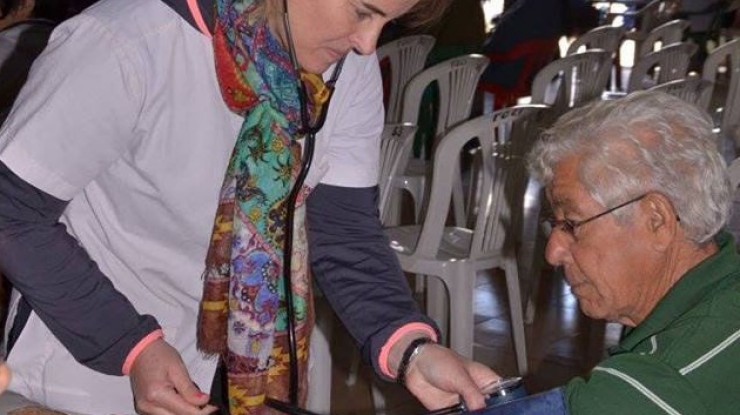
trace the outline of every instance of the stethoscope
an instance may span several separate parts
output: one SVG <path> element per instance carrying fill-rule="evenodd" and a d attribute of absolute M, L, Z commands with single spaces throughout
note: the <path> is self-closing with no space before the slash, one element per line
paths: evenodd
<path fill-rule="evenodd" d="M 264 404 L 287 414 L 311 415 L 311 412 L 298 407 L 298 388 L 297 345 L 295 327 L 295 314 L 293 300 L 291 273 L 293 230 L 296 203 L 313 160 L 315 145 L 315 136 L 322 128 L 326 120 L 329 106 L 335 85 L 341 73 L 346 55 L 336 63 L 330 79 L 324 83 L 329 90 L 327 101 L 322 107 L 315 124 L 311 125 L 308 103 L 308 92 L 305 84 L 301 81 L 299 64 L 296 56 L 290 27 L 287 0 L 283 0 L 283 10 L 282 19 L 286 37 L 287 48 L 297 80 L 300 108 L 301 126 L 299 133 L 305 136 L 301 166 L 292 189 L 287 198 L 287 203 L 285 229 L 285 243 L 283 255 L 283 279 L 286 305 L 289 365 L 289 403 L 283 402 L 267 397 Z"/>
<path fill-rule="evenodd" d="M 300 108 L 301 126 L 299 133 L 305 136 L 301 166 L 292 189 L 288 196 L 287 201 L 283 266 L 283 278 L 286 304 L 289 365 L 289 402 L 280 401 L 269 397 L 265 397 L 265 404 L 274 409 L 290 415 L 319 415 L 298 406 L 298 385 L 297 346 L 291 275 L 293 228 L 296 203 L 313 160 L 315 145 L 315 136 L 321 129 L 325 122 L 334 88 L 343 66 L 346 55 L 336 63 L 330 79 L 325 83 L 329 91 L 328 99 L 323 106 L 315 124 L 311 126 L 308 104 L 308 91 L 300 76 L 300 67 L 296 57 L 292 35 L 290 29 L 288 7 L 287 0 L 283 0 L 282 20 L 286 36 L 287 47 L 297 80 Z M 521 386 L 522 378 L 508 378 L 495 381 L 485 386 L 481 390 L 483 394 L 489 397 L 505 397 L 512 390 Z M 425 413 L 422 415 L 449 415 L 468 412 L 464 402 L 460 402 L 454 405 Z"/>

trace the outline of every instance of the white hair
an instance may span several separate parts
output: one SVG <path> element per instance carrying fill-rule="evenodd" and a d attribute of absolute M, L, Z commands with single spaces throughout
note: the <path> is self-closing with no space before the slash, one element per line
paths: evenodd
<path fill-rule="evenodd" d="M 730 186 L 725 163 L 718 151 L 709 116 L 694 106 L 678 98 L 661 92 L 639 91 L 618 100 L 597 102 L 568 112 L 543 134 L 528 156 L 528 165 L 531 173 L 547 187 L 552 183 L 554 167 L 567 158 L 577 155 L 581 161 L 578 172 L 579 179 L 592 198 L 606 207 L 652 191 L 665 195 L 671 202 L 689 239 L 698 244 L 708 242 L 726 224 L 732 202 Z M 614 212 L 616 217 L 623 220 L 630 211 Z"/>

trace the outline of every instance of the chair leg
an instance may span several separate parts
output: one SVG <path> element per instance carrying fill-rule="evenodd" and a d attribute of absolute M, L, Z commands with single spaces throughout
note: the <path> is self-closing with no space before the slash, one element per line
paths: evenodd
<path fill-rule="evenodd" d="M 424 301 L 423 299 L 423 295 L 425 291 L 426 284 L 426 280 L 424 275 L 420 274 L 414 274 L 414 293 L 420 301 Z"/>
<path fill-rule="evenodd" d="M 464 199 L 464 192 L 461 174 L 457 174 L 454 178 L 452 192 L 453 210 L 456 226 L 462 227 L 466 227 L 467 223 L 466 206 Z"/>
<path fill-rule="evenodd" d="M 426 179 L 423 177 L 411 176 L 413 177 L 401 177 L 397 182 L 399 187 L 407 191 L 412 198 L 414 211 L 414 223 L 419 223 L 421 220 L 421 213 L 425 196 L 425 185 Z M 398 197 L 400 207 L 400 196 L 399 199 Z"/>
<path fill-rule="evenodd" d="M 538 294 L 539 288 L 539 278 L 533 280 L 531 286 L 529 296 L 528 294 L 525 309 L 525 324 L 529 325 L 533 324 L 536 314 L 536 298 Z"/>
<path fill-rule="evenodd" d="M 414 223 L 421 223 L 422 219 L 422 211 L 424 203 L 425 195 L 425 182 L 426 182 L 425 178 L 422 178 L 416 181 L 417 186 L 414 190 Z"/>
<path fill-rule="evenodd" d="M 529 274 L 530 284 L 525 311 L 525 324 L 532 324 L 535 318 L 536 312 L 536 303 L 540 285 L 544 263 L 544 248 L 546 244 L 546 237 L 538 230 L 534 244 L 533 253 L 531 260 L 531 267 L 529 270 Z"/>
<path fill-rule="evenodd" d="M 352 359 L 350 366 L 349 371 L 346 382 L 346 386 L 353 386 L 356 384 L 359 377 L 361 356 L 360 355 L 359 350 L 353 350 L 351 359 Z"/>
<path fill-rule="evenodd" d="M 400 225 L 401 219 L 401 202 L 403 194 L 401 189 L 392 189 L 390 193 L 390 200 L 386 209 L 388 209 L 388 212 L 384 213 L 385 218 L 380 219 L 386 221 L 382 224 L 387 227 L 391 227 Z"/>
<path fill-rule="evenodd" d="M 387 412 L 386 404 L 384 395 L 376 383 L 378 381 L 376 380 L 371 383 L 371 391 L 374 409 L 374 413 L 377 415 L 386 414 Z"/>
<path fill-rule="evenodd" d="M 453 276 L 454 280 L 449 282 L 448 287 L 450 294 L 450 347 L 461 355 L 473 359 L 474 333 L 473 295 L 474 293 L 476 272 L 472 269 L 465 269 L 465 271 Z"/>
<path fill-rule="evenodd" d="M 321 312 L 317 306 L 317 313 L 316 324 L 311 337 L 310 347 L 309 376 L 307 404 L 307 409 L 313 412 L 320 413 L 330 413 L 331 409 L 332 367 L 332 362 L 330 350 L 330 341 L 333 329 L 332 326 L 333 322 L 331 314 L 327 307 L 327 312 Z"/>
<path fill-rule="evenodd" d="M 504 266 L 505 270 L 510 309 L 511 322 L 518 367 L 520 375 L 526 374 L 528 370 L 528 366 L 526 350 L 526 342 L 522 306 L 522 300 L 518 273 L 516 255 L 512 254 L 507 255 Z"/>
<path fill-rule="evenodd" d="M 437 278 L 426 280 L 426 287 L 427 291 L 426 298 L 426 314 L 436 322 L 440 330 L 442 337 L 440 344 L 447 344 L 450 337 L 448 330 L 447 294 L 446 285 L 442 279 Z M 429 278 L 432 276 L 423 276 Z"/>

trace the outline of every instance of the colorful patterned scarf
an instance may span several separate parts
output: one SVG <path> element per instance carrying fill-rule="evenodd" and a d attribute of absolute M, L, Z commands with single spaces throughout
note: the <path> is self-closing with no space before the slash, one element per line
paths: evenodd
<path fill-rule="evenodd" d="M 245 116 L 225 176 L 206 262 L 204 290 L 200 313 L 198 344 L 201 351 L 222 356 L 228 370 L 228 394 L 231 415 L 271 413 L 263 404 L 266 395 L 281 400 L 288 400 L 288 348 L 283 277 L 283 250 L 285 242 L 286 199 L 300 167 L 301 148 L 296 139 L 300 125 L 300 106 L 296 75 L 289 56 L 258 10 L 264 2 L 257 0 L 215 0 L 216 18 L 213 40 L 217 74 L 223 98 L 232 111 Z M 313 324 L 312 296 L 308 267 L 303 202 L 305 195 L 298 200 L 294 223 L 293 253 L 291 259 L 299 370 L 299 401 L 305 403 L 309 335 Z M 310 113 L 314 118 L 327 98 L 320 76 L 302 74 L 311 91 Z"/>

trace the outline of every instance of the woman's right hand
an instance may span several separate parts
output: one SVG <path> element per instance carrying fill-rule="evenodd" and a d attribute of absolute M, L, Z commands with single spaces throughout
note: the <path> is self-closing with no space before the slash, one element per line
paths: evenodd
<path fill-rule="evenodd" d="M 457 403 L 462 399 L 469 410 L 477 410 L 485 407 L 485 398 L 479 388 L 500 378 L 500 376 L 483 364 L 464 358 L 452 350 L 436 344 L 426 344 L 417 358 L 412 361 L 406 373 L 406 385 L 409 391 L 418 398 L 425 407 L 432 410 L 443 408 Z"/>
<path fill-rule="evenodd" d="M 218 410 L 212 405 L 208 405 L 209 396 L 198 389 L 194 384 L 178 352 L 162 339 L 158 339 L 147 346 L 135 360 L 130 371 L 130 379 L 137 412 L 142 415 L 206 415 Z"/>
<path fill-rule="evenodd" d="M 0 394 L 5 391 L 8 386 L 10 382 L 11 377 L 11 373 L 10 370 L 7 365 L 3 362 L 4 363 L 0 363 Z"/>

